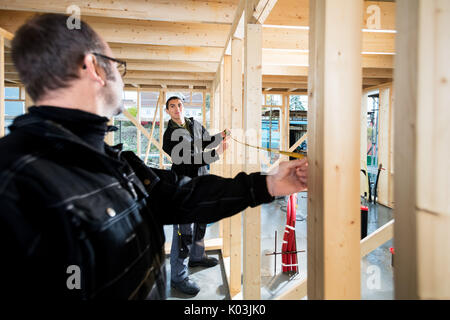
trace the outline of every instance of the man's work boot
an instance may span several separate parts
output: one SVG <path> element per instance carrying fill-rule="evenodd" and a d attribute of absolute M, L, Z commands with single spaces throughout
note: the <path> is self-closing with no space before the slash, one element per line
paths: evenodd
<path fill-rule="evenodd" d="M 191 267 L 195 267 L 199 266 L 207 268 L 216 266 L 218 263 L 218 259 L 211 257 L 204 257 L 202 260 L 198 261 L 192 261 L 190 260 L 188 264 L 190 268 Z"/>
<path fill-rule="evenodd" d="M 192 295 L 196 295 L 200 290 L 200 289 L 196 283 L 192 281 L 187 277 L 182 281 L 180 282 L 175 282 L 171 281 L 171 287 L 176 289 L 181 292 L 185 294 Z"/>

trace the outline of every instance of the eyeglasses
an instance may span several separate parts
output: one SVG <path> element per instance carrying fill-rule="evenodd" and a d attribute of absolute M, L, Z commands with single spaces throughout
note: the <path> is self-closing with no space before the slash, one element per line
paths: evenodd
<path fill-rule="evenodd" d="M 93 53 L 94 55 L 111 61 L 115 62 L 115 65 L 119 72 L 122 78 L 125 76 L 127 69 L 126 65 L 126 61 L 121 60 L 113 58 L 97 53 Z"/>

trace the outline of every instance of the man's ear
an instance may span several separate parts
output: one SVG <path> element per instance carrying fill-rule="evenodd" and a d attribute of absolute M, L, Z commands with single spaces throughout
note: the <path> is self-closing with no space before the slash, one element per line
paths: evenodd
<path fill-rule="evenodd" d="M 103 73 L 98 64 L 97 60 L 93 54 L 88 54 L 84 57 L 83 64 L 83 70 L 82 72 L 86 73 L 90 78 L 92 80 L 99 83 L 101 86 L 105 86 L 105 81 L 102 76 L 101 73 Z"/>

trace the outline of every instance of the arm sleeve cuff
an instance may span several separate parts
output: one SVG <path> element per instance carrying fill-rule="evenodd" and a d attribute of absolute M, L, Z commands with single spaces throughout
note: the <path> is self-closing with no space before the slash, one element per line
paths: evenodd
<path fill-rule="evenodd" d="M 268 192 L 266 176 L 260 173 L 252 173 L 248 176 L 250 176 L 251 184 L 250 190 L 251 202 L 249 206 L 254 207 L 264 203 L 269 203 L 274 201 L 275 197 L 271 196 L 269 192 Z"/>

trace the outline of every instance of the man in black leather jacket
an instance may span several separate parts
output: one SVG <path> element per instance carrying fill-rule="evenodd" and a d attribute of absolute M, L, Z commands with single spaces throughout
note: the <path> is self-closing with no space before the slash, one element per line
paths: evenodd
<path fill-rule="evenodd" d="M 272 201 L 275 196 L 290 194 L 306 189 L 307 161 L 291 161 L 282 164 L 277 174 L 265 176 L 259 173 L 240 173 L 233 180 L 210 175 L 191 179 L 172 172 L 148 168 L 134 153 L 104 144 L 108 119 L 121 112 L 123 83 L 118 68 L 124 64 L 112 57 L 111 48 L 83 21 L 80 29 L 67 29 L 65 15 L 47 14 L 32 18 L 17 31 L 12 44 L 12 58 L 28 93 L 35 103 L 28 114 L 16 118 L 10 129 L 11 133 L 0 140 L 0 251 L 2 255 L 0 270 L 2 293 L 9 298 L 27 296 L 36 299 L 98 299 L 105 298 L 128 299 L 165 299 L 164 238 L 163 225 L 196 222 L 210 223 L 235 214 L 250 206 L 255 206 Z"/>

